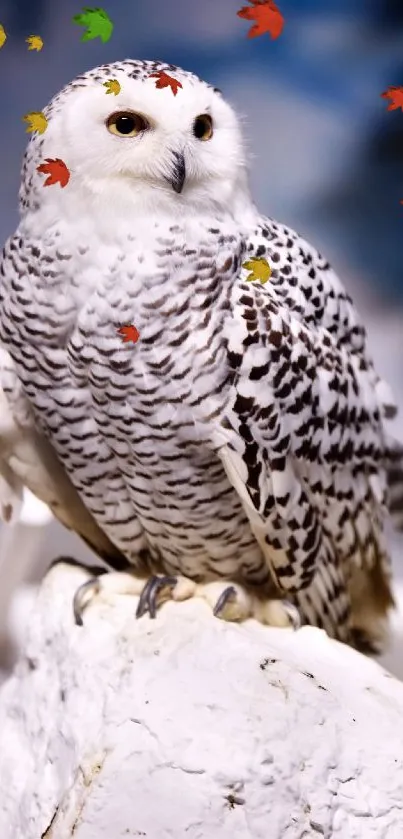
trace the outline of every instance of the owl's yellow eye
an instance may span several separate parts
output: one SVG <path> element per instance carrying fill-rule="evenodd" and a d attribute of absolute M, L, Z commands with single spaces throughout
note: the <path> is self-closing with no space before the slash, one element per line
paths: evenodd
<path fill-rule="evenodd" d="M 149 128 L 149 124 L 145 118 L 141 115 L 130 111 L 121 111 L 119 112 L 115 112 L 108 117 L 106 124 L 109 132 L 120 137 L 134 137 L 143 132 Z"/>
<path fill-rule="evenodd" d="M 213 122 L 211 117 L 207 114 L 203 114 L 198 116 L 195 120 L 193 124 L 193 133 L 196 138 L 202 141 L 207 141 L 212 137 L 213 133 Z"/>

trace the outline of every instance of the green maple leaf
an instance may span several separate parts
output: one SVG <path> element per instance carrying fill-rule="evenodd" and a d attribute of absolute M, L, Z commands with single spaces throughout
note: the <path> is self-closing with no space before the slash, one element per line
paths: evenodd
<path fill-rule="evenodd" d="M 110 38 L 113 31 L 114 25 L 105 10 L 101 8 L 93 8 L 83 7 L 83 13 L 75 15 L 72 19 L 74 23 L 87 27 L 87 31 L 83 33 L 81 41 L 85 42 L 99 37 L 105 44 Z"/>

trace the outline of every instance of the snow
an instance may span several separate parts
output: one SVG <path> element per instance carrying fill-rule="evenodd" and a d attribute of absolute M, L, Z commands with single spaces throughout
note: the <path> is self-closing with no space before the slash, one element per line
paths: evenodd
<path fill-rule="evenodd" d="M 308 626 L 298 631 L 265 628 L 251 620 L 240 626 L 217 620 L 203 601 L 164 604 L 154 622 L 147 617 L 135 621 L 136 598 L 118 595 L 91 605 L 85 615 L 84 628 L 73 625 L 71 600 L 75 589 L 87 576 L 82 569 L 61 563 L 53 567 L 43 582 L 28 623 L 22 656 L 14 673 L 0 690 L 0 839 L 118 839 L 143 836 L 153 839 L 304 839 L 309 837 L 402 839 L 403 831 L 403 685 L 375 663 Z"/>
<path fill-rule="evenodd" d="M 33 566 L 37 562 L 43 547 L 48 526 L 53 517 L 49 508 L 27 490 L 24 490 L 24 497 L 19 521 L 9 526 L 0 527 L 0 575 L 1 579 L 0 594 L 0 646 L 6 649 L 9 639 L 8 625 L 10 604 L 14 593 L 26 577 Z"/>

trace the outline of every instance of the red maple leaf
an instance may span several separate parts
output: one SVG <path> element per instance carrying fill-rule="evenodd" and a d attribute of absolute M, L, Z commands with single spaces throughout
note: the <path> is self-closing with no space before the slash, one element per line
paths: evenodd
<path fill-rule="evenodd" d="M 278 38 L 283 29 L 284 23 L 284 18 L 280 11 L 273 0 L 249 0 L 253 5 L 250 7 L 244 7 L 237 12 L 238 17 L 248 20 L 255 20 L 255 25 L 247 32 L 247 37 L 252 38 L 267 33 L 274 39 Z"/>
<path fill-rule="evenodd" d="M 66 186 L 70 178 L 70 172 L 63 160 L 56 158 L 57 159 L 46 158 L 46 162 L 37 167 L 38 172 L 49 175 L 49 176 L 42 185 L 45 186 L 53 185 L 59 183 L 62 188 Z"/>
<path fill-rule="evenodd" d="M 129 324 L 118 328 L 117 332 L 121 335 L 124 343 L 131 342 L 136 343 L 140 337 L 140 333 L 134 325 Z"/>
<path fill-rule="evenodd" d="M 180 82 L 163 71 L 160 71 L 156 73 L 150 74 L 149 78 L 157 78 L 156 87 L 161 89 L 163 88 L 170 87 L 174 95 L 176 96 L 178 88 L 182 88 L 182 84 Z"/>
<path fill-rule="evenodd" d="M 381 98 L 390 99 L 391 101 L 387 108 L 387 111 L 396 110 L 400 107 L 403 111 L 403 87 L 397 87 L 389 86 L 386 91 L 381 94 Z"/>

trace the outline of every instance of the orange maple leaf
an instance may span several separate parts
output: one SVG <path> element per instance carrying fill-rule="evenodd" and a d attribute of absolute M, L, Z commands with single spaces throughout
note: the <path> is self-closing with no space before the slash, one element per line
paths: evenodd
<path fill-rule="evenodd" d="M 284 18 L 274 1 L 275 0 L 249 0 L 253 5 L 249 7 L 244 7 L 237 12 L 238 17 L 248 20 L 255 20 L 255 25 L 247 32 L 247 37 L 252 38 L 267 33 L 274 39 L 278 38 L 283 29 L 284 23 Z"/>
<path fill-rule="evenodd" d="M 42 185 L 45 186 L 53 185 L 59 183 L 62 188 L 66 186 L 70 178 L 70 172 L 63 160 L 56 158 L 57 159 L 46 158 L 46 162 L 37 167 L 38 172 L 49 175 L 49 176 Z"/>
<path fill-rule="evenodd" d="M 116 330 L 122 337 L 123 342 L 126 343 L 131 341 L 134 343 L 136 343 L 141 335 L 135 326 L 131 324 L 120 327 Z"/>
<path fill-rule="evenodd" d="M 389 86 L 386 91 L 381 94 L 381 98 L 390 99 L 391 101 L 387 108 L 387 111 L 396 110 L 400 107 L 403 111 L 403 87 L 399 87 Z"/>
<path fill-rule="evenodd" d="M 160 71 L 156 73 L 150 74 L 149 78 L 157 78 L 156 87 L 161 89 L 163 88 L 170 87 L 174 95 L 176 96 L 178 89 L 183 87 L 180 82 L 163 71 Z"/>

